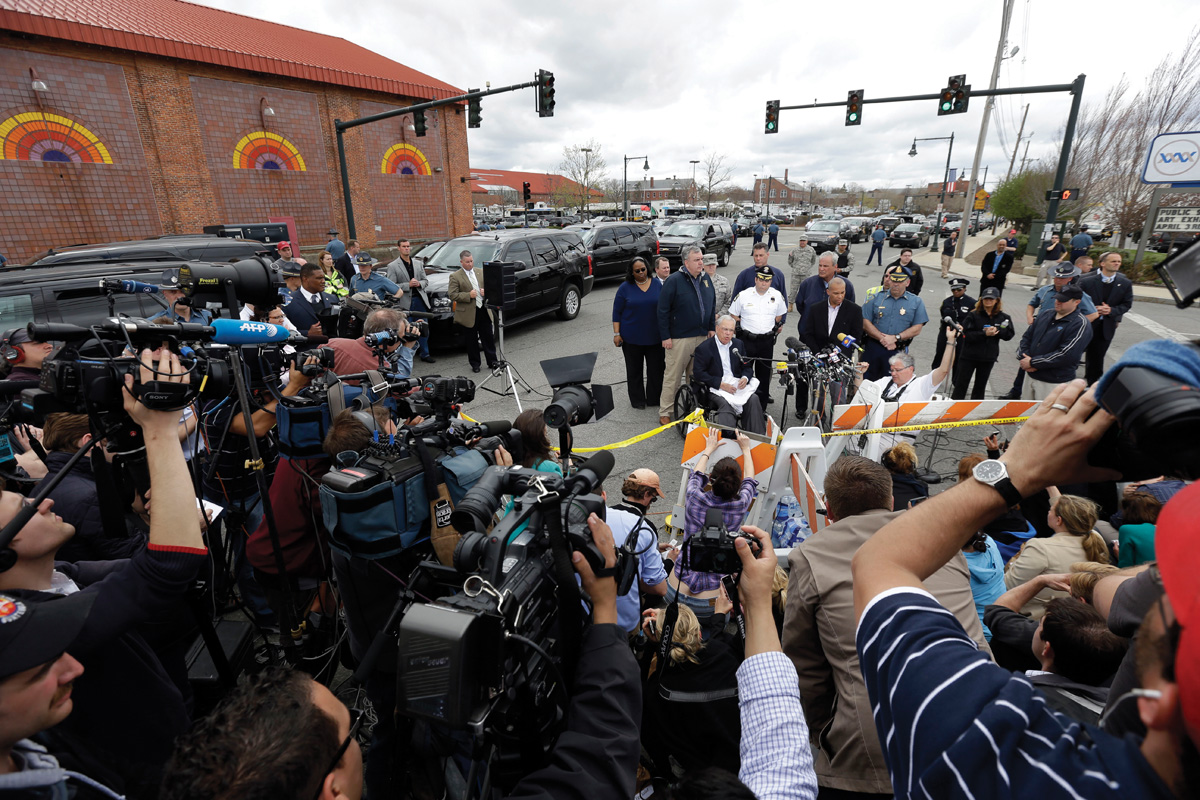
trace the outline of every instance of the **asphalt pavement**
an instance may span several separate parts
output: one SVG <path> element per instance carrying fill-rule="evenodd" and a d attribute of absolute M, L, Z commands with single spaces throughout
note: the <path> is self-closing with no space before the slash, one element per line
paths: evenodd
<path fill-rule="evenodd" d="M 476 398 L 463 411 L 475 420 L 514 419 L 518 413 L 517 398 L 523 408 L 546 408 L 553 394 L 538 363 L 545 359 L 598 353 L 593 382 L 613 385 L 615 410 L 605 418 L 574 428 L 575 447 L 603 447 L 651 430 L 659 425 L 657 407 L 653 403 L 643 410 L 632 409 L 625 388 L 623 355 L 612 343 L 611 308 L 619 280 L 598 284 L 585 299 L 577 319 L 565 322 L 552 315 L 505 330 L 503 356 L 532 388 L 532 392 L 503 393 L 508 386 L 502 376 L 472 375 L 465 353 L 436 353 L 437 364 L 415 363 L 414 375 L 464 375 L 487 385 L 477 390 Z M 617 463 L 605 485 L 611 502 L 617 502 L 621 479 L 635 469 L 646 467 L 658 472 L 668 499 L 657 504 L 651 512 L 667 513 L 684 472 L 680 465 L 682 438 L 672 429 L 631 446 L 612 450 Z M 1134 342 L 1165 337 L 1200 338 L 1200 311 L 1137 299 L 1119 330 L 1107 357 L 1111 365 Z M 917 448 L 923 466 L 952 477 L 958 457 L 982 450 L 981 437 L 992 429 L 988 427 L 954 429 L 937 438 L 923 433 Z M 940 278 L 940 256 L 925 249 L 914 258 L 924 270 L 925 282 L 921 295 L 933 319 L 943 298 L 949 295 L 948 282 Z M 860 301 L 867 289 L 881 283 L 882 268 L 864 266 L 871 246 L 865 242 L 851 246 L 857 263 L 849 277 Z M 1018 340 L 1025 327 L 1024 308 L 1031 294 L 1020 284 L 1033 282 L 1031 277 L 1013 275 L 1005 292 L 1006 310 L 1014 317 Z M 1017 371 L 1014 342 L 1006 343 L 990 380 L 993 396 L 1008 391 Z M 917 338 L 911 347 L 920 375 L 931 370 L 937 331 L 931 324 Z M 740 239 L 729 265 L 718 270 L 732 282 L 741 270 L 752 264 L 750 237 Z M 782 229 L 778 252 L 772 252 L 768 263 L 786 269 L 787 253 L 794 247 L 799 230 Z M 955 266 L 972 281 L 967 294 L 978 296 L 977 269 L 963 262 Z M 778 419 L 783 390 L 775 385 L 767 412 Z M 970 239 L 971 250 L 985 246 L 990 238 L 984 233 Z M 790 317 L 780 340 L 780 355 L 783 337 L 795 335 L 795 321 Z M 899 249 L 884 248 L 884 265 L 899 257 Z M 786 425 L 794 424 L 793 402 L 789 401 Z M 934 492 L 953 484 L 953 477 L 933 488 Z"/>

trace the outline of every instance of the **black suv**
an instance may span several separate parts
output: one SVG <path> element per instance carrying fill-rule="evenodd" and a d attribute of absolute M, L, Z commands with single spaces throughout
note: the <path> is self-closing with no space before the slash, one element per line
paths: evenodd
<path fill-rule="evenodd" d="M 439 344 L 456 342 L 459 333 L 453 324 L 452 303 L 448 296 L 449 276 L 460 267 L 460 253 L 469 249 L 478 268 L 491 261 L 516 262 L 516 310 L 505 315 L 505 324 L 520 322 L 556 311 L 563 320 L 573 319 L 578 315 L 583 297 L 591 291 L 594 281 L 592 257 L 578 234 L 570 231 L 531 228 L 488 232 L 449 239 L 424 265 L 429 280 L 427 291 L 429 307 L 437 318 L 430 320 L 432 340 Z"/>
<path fill-rule="evenodd" d="M 161 235 L 146 239 L 112 243 L 76 245 L 52 249 L 30 262 L 30 266 L 41 266 L 74 264 L 132 262 L 177 262 L 181 261 L 226 262 L 255 257 L 265 259 L 268 265 L 279 257 L 274 245 L 247 239 L 226 238 L 206 234 Z"/>
<path fill-rule="evenodd" d="M 659 252 L 659 242 L 652 226 L 646 223 L 621 222 L 617 223 L 588 223 L 572 225 L 564 230 L 578 234 L 592 255 L 594 274 L 596 281 L 612 278 L 623 278 L 633 258 L 640 256 L 650 263 L 650 258 Z"/>
<path fill-rule="evenodd" d="M 699 246 L 704 254 L 716 253 L 720 267 L 729 264 L 732 248 L 732 229 L 729 222 L 717 219 L 704 218 L 695 220 L 685 220 L 675 223 L 658 236 L 659 253 L 668 258 L 672 271 L 678 269 L 682 263 L 682 250 L 686 247 L 693 245 Z"/>
<path fill-rule="evenodd" d="M 842 220 L 822 219 L 809 224 L 806 233 L 808 242 L 818 254 L 831 251 L 835 251 L 839 240 L 844 238 L 848 242 L 852 241 L 854 229 L 852 225 Z"/>

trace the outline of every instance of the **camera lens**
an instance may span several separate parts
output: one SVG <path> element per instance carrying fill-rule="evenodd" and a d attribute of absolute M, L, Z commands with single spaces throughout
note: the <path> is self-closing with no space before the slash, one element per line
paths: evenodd
<path fill-rule="evenodd" d="M 544 421 L 549 428 L 560 429 L 569 425 L 581 424 L 588 421 L 593 413 L 593 406 L 591 397 L 586 388 L 578 385 L 569 385 L 561 388 L 556 391 L 549 406 L 544 411 Z"/>
<path fill-rule="evenodd" d="M 468 532 L 461 536 L 454 549 L 452 560 L 454 567 L 461 572 L 468 573 L 477 570 L 484 554 L 487 538 L 485 534 L 474 532 Z"/>
<path fill-rule="evenodd" d="M 451 515 L 450 521 L 455 530 L 464 535 L 468 532 L 486 530 L 494 512 L 500 505 L 500 499 L 503 489 L 505 470 L 501 467 L 489 467 L 460 501 Z"/>

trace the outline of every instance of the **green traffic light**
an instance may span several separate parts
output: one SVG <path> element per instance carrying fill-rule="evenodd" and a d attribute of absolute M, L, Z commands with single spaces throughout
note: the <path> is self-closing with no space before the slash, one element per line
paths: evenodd
<path fill-rule="evenodd" d="M 858 117 L 859 116 L 855 113 L 851 113 L 849 116 L 849 120 L 853 122 L 853 121 L 857 121 Z"/>
<path fill-rule="evenodd" d="M 767 125 L 768 129 L 774 130 L 776 126 L 774 122 L 769 122 Z"/>
<path fill-rule="evenodd" d="M 952 102 L 943 102 L 942 107 L 942 111 L 947 111 L 951 110 L 952 106 Z"/>

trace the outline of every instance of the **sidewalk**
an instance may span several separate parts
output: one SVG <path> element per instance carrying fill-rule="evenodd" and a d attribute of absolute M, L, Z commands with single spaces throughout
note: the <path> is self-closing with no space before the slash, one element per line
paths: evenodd
<path fill-rule="evenodd" d="M 1134 299 L 1142 301 L 1169 304 L 1173 305 L 1174 301 L 1169 291 L 1164 287 L 1147 286 L 1134 284 Z M 980 267 L 968 263 L 965 259 L 955 258 L 951 266 L 950 272 L 954 275 L 971 279 L 973 284 L 978 284 L 980 277 Z M 1006 288 L 1017 286 L 1026 291 L 1035 284 L 1037 277 L 1018 273 L 1015 269 L 1006 278 Z"/>

